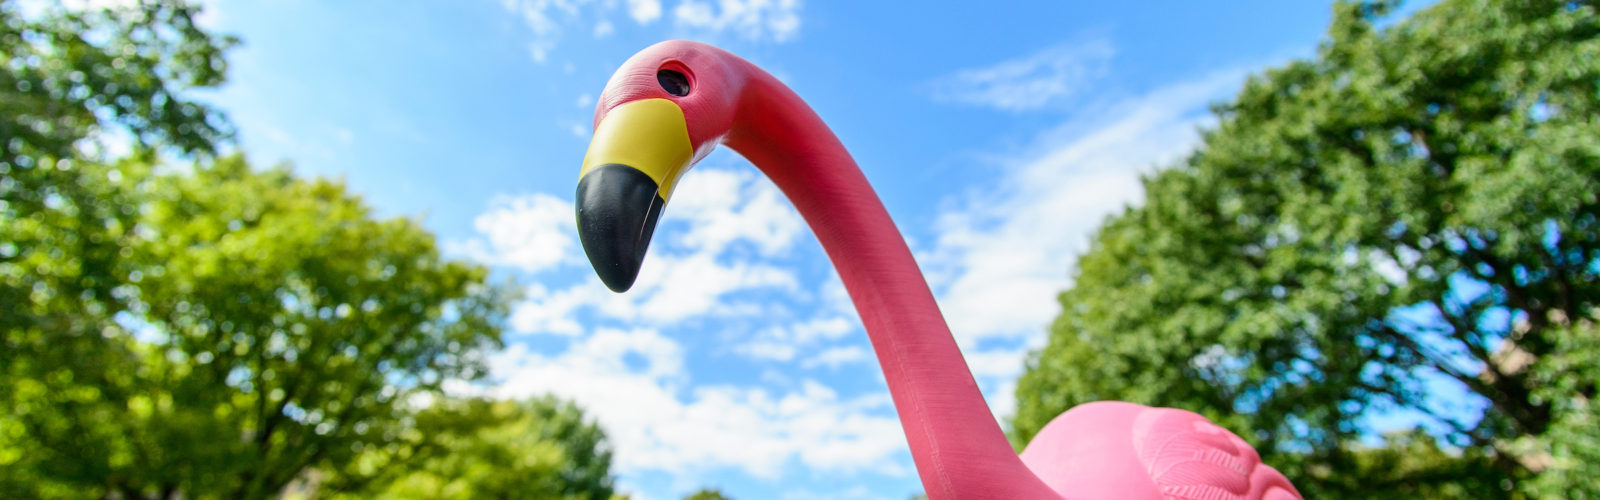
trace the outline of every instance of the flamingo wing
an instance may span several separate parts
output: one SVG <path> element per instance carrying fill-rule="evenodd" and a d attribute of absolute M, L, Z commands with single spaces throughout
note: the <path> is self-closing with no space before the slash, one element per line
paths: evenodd
<path fill-rule="evenodd" d="M 1206 500 L 1299 500 L 1301 496 L 1279 472 L 1262 462 L 1257 452 L 1241 438 L 1192 412 L 1118 402 L 1097 402 L 1077 406 L 1048 423 L 1022 453 L 1022 461 L 1041 479 L 1064 498 L 1087 499 Z"/>

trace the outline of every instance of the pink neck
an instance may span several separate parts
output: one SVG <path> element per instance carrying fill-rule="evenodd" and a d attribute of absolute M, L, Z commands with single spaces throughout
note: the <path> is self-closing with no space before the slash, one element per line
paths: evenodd
<path fill-rule="evenodd" d="M 794 92 L 761 69 L 740 60 L 748 72 L 738 117 L 724 143 L 745 156 L 775 182 L 805 218 L 839 272 L 863 322 L 886 379 L 924 487 L 930 498 L 1056 498 L 1019 460 L 991 414 L 903 238 L 856 163 L 828 127 Z"/>

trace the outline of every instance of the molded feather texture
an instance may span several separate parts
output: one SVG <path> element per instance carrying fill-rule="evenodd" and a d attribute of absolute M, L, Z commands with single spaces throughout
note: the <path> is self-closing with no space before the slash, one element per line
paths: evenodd
<path fill-rule="evenodd" d="M 1176 500 L 1284 500 L 1301 498 L 1291 484 L 1276 470 L 1262 463 L 1256 451 L 1240 437 L 1192 412 L 1167 408 L 1152 408 L 1141 413 L 1134 422 L 1132 435 L 1139 459 L 1165 499 Z"/>
<path fill-rule="evenodd" d="M 639 52 L 614 74 L 596 105 L 595 123 L 624 104 L 642 99 L 664 99 L 680 106 L 694 151 L 691 165 L 720 143 L 744 155 L 774 182 L 813 229 L 855 305 L 880 364 L 925 491 L 932 500 L 1116 499 L 1125 500 L 1299 499 L 1298 494 L 1280 474 L 1265 465 L 1243 441 L 1191 413 L 1117 402 L 1079 404 L 1044 427 L 1020 456 L 1013 451 L 986 404 L 903 237 L 859 167 L 821 118 L 791 89 L 765 71 L 725 51 L 695 42 L 668 40 Z M 664 89 L 657 78 L 663 70 L 681 74 L 689 88 Z"/>

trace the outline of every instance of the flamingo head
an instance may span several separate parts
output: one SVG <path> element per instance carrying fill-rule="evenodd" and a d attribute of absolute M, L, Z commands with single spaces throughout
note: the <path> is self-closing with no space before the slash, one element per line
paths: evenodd
<path fill-rule="evenodd" d="M 636 279 L 657 221 L 679 178 L 694 164 L 709 154 L 732 128 L 744 79 L 737 58 L 709 45 L 685 41 L 667 41 L 646 48 L 629 59 L 612 76 L 598 100 L 594 118 L 595 132 L 582 164 L 575 202 L 580 241 L 593 267 L 606 286 L 617 293 L 628 290 Z"/>

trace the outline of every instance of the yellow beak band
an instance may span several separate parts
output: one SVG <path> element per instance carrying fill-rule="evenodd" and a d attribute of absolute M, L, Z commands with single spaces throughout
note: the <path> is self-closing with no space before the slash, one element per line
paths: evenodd
<path fill-rule="evenodd" d="M 692 158 L 693 150 L 682 109 L 675 103 L 666 99 L 655 98 L 629 102 L 611 110 L 597 127 L 581 167 L 580 180 L 592 171 L 605 165 L 621 165 L 640 170 L 657 184 L 660 198 L 664 201 L 669 198 L 678 179 L 687 169 Z"/>
<path fill-rule="evenodd" d="M 683 111 L 676 103 L 665 99 L 645 99 L 624 104 L 612 109 L 598 125 L 581 168 L 575 202 L 579 238 L 598 275 L 610 290 L 621 292 L 631 287 L 637 276 L 660 214 L 678 179 L 689 167 L 693 152 Z"/>

